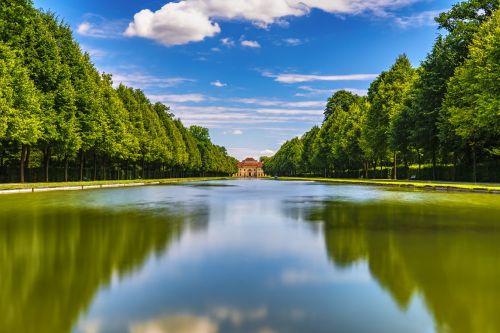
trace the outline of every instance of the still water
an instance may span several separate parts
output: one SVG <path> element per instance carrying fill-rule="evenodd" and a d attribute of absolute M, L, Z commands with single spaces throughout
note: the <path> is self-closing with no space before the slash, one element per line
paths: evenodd
<path fill-rule="evenodd" d="M 268 180 L 231 180 L 180 185 L 0 196 L 0 332 L 11 333 L 122 333 L 211 333 L 240 332 L 244 333 L 327 332 L 500 332 L 500 196 L 477 194 L 455 194 L 399 191 L 370 187 L 335 185 L 307 182 L 283 182 Z"/>

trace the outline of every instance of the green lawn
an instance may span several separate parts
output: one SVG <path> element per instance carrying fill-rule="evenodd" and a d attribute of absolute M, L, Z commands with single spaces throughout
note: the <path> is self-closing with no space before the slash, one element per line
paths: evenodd
<path fill-rule="evenodd" d="M 327 178 L 317 178 L 295 177 L 279 177 L 280 180 L 292 180 L 313 181 L 346 184 L 372 185 L 376 185 L 392 187 L 403 187 L 419 189 L 452 190 L 473 190 L 493 192 L 500 191 L 500 184 L 471 183 L 449 182 L 418 181 L 398 180 L 381 180 L 359 179 L 349 179 Z"/>
<path fill-rule="evenodd" d="M 201 181 L 216 180 L 221 180 L 228 179 L 231 177 L 194 177 L 190 178 L 180 178 L 158 179 L 146 179 L 124 180 L 115 180 L 93 181 L 71 182 L 60 182 L 38 183 L 14 183 L 0 184 L 0 190 L 5 190 L 37 188 L 41 188 L 66 187 L 88 186 L 97 185 L 106 185 L 129 184 L 137 183 L 152 184 L 158 184 L 156 183 L 165 184 L 183 182 Z"/>

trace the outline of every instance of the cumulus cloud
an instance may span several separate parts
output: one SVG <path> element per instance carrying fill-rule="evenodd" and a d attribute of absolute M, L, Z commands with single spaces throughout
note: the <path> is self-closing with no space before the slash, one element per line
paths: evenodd
<path fill-rule="evenodd" d="M 222 31 L 216 20 L 233 20 L 237 19 L 252 22 L 257 26 L 264 28 L 271 24 L 285 25 L 287 17 L 295 17 L 307 15 L 312 9 L 316 9 L 335 14 L 358 14 L 369 11 L 379 15 L 387 15 L 388 10 L 408 5 L 423 0 L 272 0 L 234 0 L 230 1 L 212 0 L 183 0 L 179 2 L 170 2 L 155 12 L 145 9 L 137 13 L 125 32 L 126 36 L 137 36 L 152 39 L 165 45 L 177 45 L 200 41 L 208 37 L 213 37 Z"/>
<path fill-rule="evenodd" d="M 298 83 L 310 82 L 315 81 L 361 81 L 372 80 L 376 78 L 379 74 L 359 74 L 337 75 L 320 75 L 298 74 L 291 73 L 275 74 L 264 71 L 263 76 L 268 77 L 274 78 L 278 82 L 287 84 Z"/>
<path fill-rule="evenodd" d="M 164 45 L 179 45 L 191 42 L 201 41 L 207 37 L 211 37 L 217 34 L 221 31 L 219 25 L 211 20 L 202 10 L 199 6 L 193 6 L 190 1 L 183 1 L 176 3 L 169 3 L 164 6 L 157 12 L 153 12 L 147 8 L 134 15 L 134 21 L 130 23 L 125 33 L 126 36 L 135 36 L 149 38 L 154 40 Z"/>
<path fill-rule="evenodd" d="M 228 85 L 225 83 L 220 82 L 222 81 L 217 80 L 213 82 L 211 82 L 211 85 L 219 88 L 225 87 Z"/>
<path fill-rule="evenodd" d="M 257 41 L 247 40 L 242 40 L 241 43 L 242 46 L 252 48 L 260 48 L 261 46 Z"/>

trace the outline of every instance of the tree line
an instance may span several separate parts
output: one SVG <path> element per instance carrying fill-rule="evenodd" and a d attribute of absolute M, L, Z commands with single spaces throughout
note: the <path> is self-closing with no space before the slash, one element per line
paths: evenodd
<path fill-rule="evenodd" d="M 219 175 L 229 175 L 237 172 L 237 160 L 227 155 L 226 149 L 212 143 L 207 129 L 196 126 L 186 127 L 172 114 L 167 106 L 149 101 L 143 91 L 122 85 L 114 89 L 111 75 L 99 72 L 91 61 L 88 53 L 83 52 L 73 37 L 70 27 L 52 13 L 33 8 L 32 0 L 4 0 L 0 9 L 0 181 L 29 181 L 148 178 Z"/>
<path fill-rule="evenodd" d="M 413 69 L 406 55 L 399 56 L 391 68 L 378 76 L 370 85 L 367 96 L 362 97 L 343 90 L 334 93 L 327 101 L 322 125 L 314 127 L 301 137 L 287 141 L 272 158 L 263 158 L 266 174 L 291 176 L 298 175 L 334 177 L 401 178 L 483 181 L 500 181 L 500 15 L 498 0 L 470 0 L 456 4 L 448 11 L 442 13 L 435 19 L 443 33 L 438 36 L 432 49 L 418 68 Z"/>

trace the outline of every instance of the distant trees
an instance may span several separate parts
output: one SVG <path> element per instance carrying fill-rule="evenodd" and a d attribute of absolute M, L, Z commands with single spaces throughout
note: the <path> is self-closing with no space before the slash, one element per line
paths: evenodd
<path fill-rule="evenodd" d="M 160 103 L 152 104 L 141 90 L 121 85 L 114 89 L 111 75 L 99 73 L 91 62 L 88 54 L 83 53 L 73 37 L 69 27 L 57 19 L 54 14 L 34 9 L 31 0 L 8 0 L 0 8 L 0 181 L 36 181 L 90 179 L 119 179 L 200 175 L 229 175 L 237 172 L 237 161 L 227 155 L 225 149 L 212 144 L 207 129 L 199 128 L 207 134 L 203 142 L 170 113 L 170 108 Z"/>
<path fill-rule="evenodd" d="M 419 178 L 457 180 L 500 181 L 500 80 L 500 17 L 497 0 L 469 0 L 457 4 L 436 18 L 440 28 L 448 33 L 437 38 L 433 48 L 419 68 L 414 69 L 405 55 L 399 56 L 389 70 L 380 74 L 371 85 L 367 97 L 356 96 L 347 91 L 339 91 L 327 100 L 324 122 L 321 127 L 315 127 L 300 138 L 285 143 L 278 152 L 265 162 L 266 173 L 274 175 L 311 175 L 341 177 L 367 177 L 394 178 L 416 174 Z M 283 158 L 290 154 L 292 141 L 297 149 L 303 147 L 299 163 L 291 163 Z M 483 162 L 480 176 L 478 167 L 479 161 Z"/>

